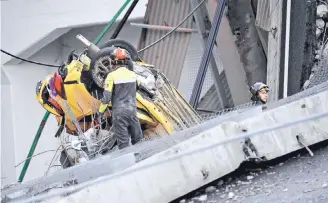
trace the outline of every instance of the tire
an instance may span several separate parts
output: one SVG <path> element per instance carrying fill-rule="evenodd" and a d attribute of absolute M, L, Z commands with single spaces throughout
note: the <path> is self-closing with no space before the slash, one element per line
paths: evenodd
<path fill-rule="evenodd" d="M 98 47 L 101 49 L 114 46 L 115 47 L 119 47 L 125 49 L 129 54 L 133 62 L 134 61 L 139 61 L 141 60 L 137 51 L 135 47 L 130 43 L 124 40 L 118 39 L 112 39 L 101 45 Z"/>
<path fill-rule="evenodd" d="M 100 51 L 92 58 L 90 66 L 91 68 L 91 77 L 94 82 L 98 87 L 103 89 L 104 81 L 106 77 L 104 75 L 104 77 L 99 75 L 99 71 L 95 66 L 97 60 L 103 57 L 108 56 L 113 52 L 115 48 L 113 47 L 119 47 L 124 49 L 128 52 L 129 56 L 129 58 L 127 61 L 127 66 L 129 70 L 133 70 L 133 62 L 131 61 L 135 61 L 140 60 L 137 51 L 132 44 L 126 41 L 118 39 L 114 39 L 108 41 L 104 44 L 99 47 Z"/>
<path fill-rule="evenodd" d="M 98 60 L 99 59 L 103 57 L 108 56 L 113 52 L 114 48 L 112 47 L 107 47 L 103 48 L 92 58 L 90 66 L 91 68 L 91 75 L 92 79 L 97 86 L 101 88 L 103 88 L 103 84 L 106 78 L 107 74 L 105 75 L 100 75 L 99 71 L 96 66 L 95 68 L 96 63 Z"/>

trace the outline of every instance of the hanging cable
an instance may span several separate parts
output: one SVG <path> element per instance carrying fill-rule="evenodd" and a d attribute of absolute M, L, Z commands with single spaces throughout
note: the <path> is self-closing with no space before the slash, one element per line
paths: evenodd
<path fill-rule="evenodd" d="M 57 160 L 58 158 L 60 155 L 59 153 L 59 156 L 58 155 L 56 159 L 55 157 L 56 157 L 57 154 L 57 153 L 62 146 L 61 144 L 57 149 L 53 157 L 52 158 L 52 159 L 46 172 L 45 174 L 46 176 L 52 167 L 52 163 L 53 164 L 55 159 Z"/>
<path fill-rule="evenodd" d="M 142 52 L 152 47 L 158 43 L 163 40 L 179 28 L 189 17 L 193 15 L 193 14 L 205 1 L 206 0 L 202 0 L 185 18 L 175 27 L 170 31 L 159 39 L 151 44 L 138 51 L 138 53 Z M 41 65 L 51 67 L 62 67 L 59 65 L 54 65 L 37 62 L 25 59 L 22 58 L 14 55 L 1 49 L 1 53 L 2 52 L 10 56 L 23 61 L 34 64 L 39 65 Z"/>
<path fill-rule="evenodd" d="M 193 15 L 193 14 L 205 1 L 206 0 L 202 0 L 185 18 L 175 27 L 170 31 L 159 39 L 151 44 L 138 51 L 138 53 L 142 52 L 152 47 L 167 37 L 179 28 L 189 17 Z M 23 61 L 34 64 L 39 65 L 41 65 L 51 67 L 62 67 L 59 65 L 54 65 L 37 62 L 25 59 L 22 58 L 14 55 L 1 49 L 1 53 L 2 52 L 10 56 Z"/>
<path fill-rule="evenodd" d="M 17 165 L 14 166 L 17 167 L 22 164 L 27 160 L 33 159 L 32 158 L 45 153 L 50 152 L 54 152 L 58 150 L 47 150 L 42 152 L 41 152 L 34 155 L 26 159 L 25 159 L 17 164 Z"/>
<path fill-rule="evenodd" d="M 135 7 L 139 1 L 140 0 L 134 0 L 131 5 L 128 9 L 123 18 L 120 22 L 118 26 L 116 28 L 110 39 L 116 39 L 118 35 L 122 29 L 127 20 Z"/>
<path fill-rule="evenodd" d="M 189 17 L 193 15 L 193 14 L 205 1 L 206 0 L 202 0 L 186 17 L 175 27 L 170 31 L 162 37 L 156 41 L 149 45 L 138 51 L 138 53 L 142 52 L 158 43 L 167 37 L 181 26 Z"/>
<path fill-rule="evenodd" d="M 16 56 L 12 54 L 1 49 L 1 53 L 2 52 L 10 56 L 23 61 L 34 64 L 39 65 L 51 67 L 62 67 L 59 65 L 54 65 L 42 63 L 29 60 Z"/>

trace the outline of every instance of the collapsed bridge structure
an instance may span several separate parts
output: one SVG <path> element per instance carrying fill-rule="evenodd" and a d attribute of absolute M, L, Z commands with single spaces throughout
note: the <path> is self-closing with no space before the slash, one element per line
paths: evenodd
<path fill-rule="evenodd" d="M 247 87 L 243 82 L 232 85 L 231 79 L 233 71 L 216 67 L 217 60 L 211 55 L 213 49 L 223 55 L 219 45 L 216 49 L 215 43 L 221 44 L 223 36 L 217 31 L 220 23 L 227 26 L 228 18 L 223 15 L 226 1 L 210 2 L 206 5 L 216 5 L 215 13 L 207 13 L 202 1 L 191 1 L 179 1 L 179 6 L 191 5 L 191 12 L 197 25 L 197 32 L 202 34 L 204 42 L 204 53 L 193 90 L 190 96 L 190 103 L 199 113 L 203 114 L 197 125 L 188 127 L 164 137 L 157 137 L 121 151 L 115 151 L 88 162 L 79 164 L 43 177 L 6 187 L 2 191 L 2 198 L 4 202 L 19 201 L 24 202 L 43 201 L 47 202 L 96 201 L 105 202 L 109 199 L 114 202 L 169 202 L 229 173 L 235 170 L 245 161 L 254 161 L 259 162 L 273 159 L 305 147 L 312 153 L 308 146 L 328 139 L 326 126 L 328 109 L 327 102 L 328 96 L 327 69 L 321 64 L 320 81 L 303 91 L 301 89 L 308 73 L 304 73 L 298 90 L 292 90 L 300 93 L 285 97 L 292 94 L 290 89 L 294 84 L 288 81 L 288 71 L 292 73 L 293 68 L 287 69 L 286 64 L 288 57 L 276 59 L 270 57 L 272 51 L 289 54 L 281 44 L 289 42 L 282 37 L 286 31 L 282 22 L 288 13 L 283 14 L 282 10 L 289 5 L 277 0 L 274 5 L 278 5 L 279 12 L 267 1 L 257 1 L 257 12 L 249 15 L 250 19 L 260 18 L 262 23 L 265 18 L 261 19 L 260 8 L 267 6 L 271 14 L 280 19 L 280 24 L 275 27 L 278 31 L 271 37 L 272 32 L 256 31 L 258 35 L 265 33 L 269 36 L 268 53 L 265 53 L 265 43 L 260 38 L 263 47 L 262 52 L 267 58 L 268 71 L 276 69 L 285 65 L 285 75 L 268 73 L 264 75 L 247 72 L 249 83 L 255 78 L 270 81 L 274 85 L 272 101 L 265 106 L 255 106 L 251 103 L 243 104 L 246 99 L 245 92 L 238 94 Z M 213 85 L 201 98 L 201 89 L 209 63 L 215 79 Z M 148 6 L 146 20 L 149 25 L 156 12 L 148 9 L 159 9 L 160 5 L 157 1 L 150 1 Z M 149 52 L 141 52 L 141 58 L 147 62 L 152 60 L 151 52 L 161 50 L 154 45 Z M 143 47 L 148 44 L 152 31 L 144 29 L 142 35 L 145 40 L 140 43 Z M 207 24 L 200 21 L 210 18 L 212 14 L 212 26 L 206 31 Z M 206 108 L 212 98 L 216 98 L 216 107 Z M 170 79 L 170 73 L 159 64 L 159 68 Z M 309 3 L 303 10 L 310 10 L 313 5 Z M 259 52 L 258 48 L 252 46 L 253 52 Z M 163 49 L 168 48 L 171 42 L 166 43 Z M 228 8 L 228 17 L 232 19 L 231 13 Z M 235 72 L 241 64 L 235 64 Z M 239 47 L 240 54 L 246 51 Z M 317 77 L 313 76 L 308 81 L 312 81 Z M 159 62 L 155 61 L 155 68 Z M 242 73 L 237 77 L 244 77 Z M 304 43 L 310 40 L 305 38 Z M 234 21 L 230 19 L 232 26 Z"/>
<path fill-rule="evenodd" d="M 327 140 L 328 133 L 326 128 L 327 116 L 328 83 L 327 82 L 270 105 L 264 110 L 260 107 L 252 107 L 236 110 L 209 120 L 197 126 L 181 132 L 149 142 L 130 147 L 125 151 L 118 151 L 112 154 L 71 168 L 52 175 L 24 183 L 1 191 L 4 196 L 25 202 L 48 199 L 55 196 L 56 198 L 45 202 L 58 202 L 58 195 L 70 194 L 60 202 L 81 201 L 105 201 L 109 198 L 116 202 L 169 202 L 183 195 L 231 172 L 238 168 L 241 163 L 248 160 L 259 161 L 269 160 L 322 141 Z M 258 127 L 258 123 L 263 123 L 262 127 Z"/>

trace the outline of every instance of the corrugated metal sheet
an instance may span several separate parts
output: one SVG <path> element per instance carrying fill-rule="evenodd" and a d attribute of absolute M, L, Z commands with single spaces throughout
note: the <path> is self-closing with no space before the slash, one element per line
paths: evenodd
<path fill-rule="evenodd" d="M 189 33 L 175 32 L 162 41 L 141 53 L 140 54 L 143 60 L 154 65 L 158 69 L 162 71 L 171 81 L 174 85 L 178 85 L 183 65 L 191 34 Z M 145 24 L 170 26 L 174 27 L 188 15 L 191 10 L 189 0 L 149 0 L 146 11 L 144 22 Z M 143 29 L 140 40 L 139 49 L 147 46 L 160 38 L 167 33 L 167 31 L 157 30 L 151 30 Z M 180 26 L 184 28 L 191 28 L 192 24 L 192 16 Z"/>
<path fill-rule="evenodd" d="M 270 0 L 258 0 L 257 9 L 256 19 L 255 24 L 256 26 L 263 29 L 267 31 L 270 31 Z"/>
<path fill-rule="evenodd" d="M 227 107 L 222 107 L 218 99 L 219 96 L 216 90 L 214 85 L 211 86 L 211 87 L 201 99 L 198 104 L 197 109 L 215 112 L 223 108 L 229 108 L 226 106 Z M 219 81 L 220 79 L 223 83 L 225 91 L 225 93 L 227 96 L 228 101 L 228 105 L 233 106 L 233 101 L 230 93 L 228 90 L 228 83 L 226 79 L 225 72 L 226 71 L 222 71 L 220 74 L 220 76 Z"/>
<path fill-rule="evenodd" d="M 201 61 L 202 54 L 204 50 L 203 45 L 202 37 L 197 33 L 192 33 L 190 41 L 187 50 L 181 75 L 178 87 L 179 91 L 183 94 L 185 98 L 189 101 L 196 78 Z M 212 72 L 210 68 L 209 68 L 206 74 L 201 94 L 202 98 L 205 94 L 214 83 L 214 80 L 212 76 Z M 196 24 L 194 23 L 192 28 L 196 28 Z M 221 68 L 219 61 L 217 61 L 219 68 Z"/>
<path fill-rule="evenodd" d="M 205 111 L 214 112 L 220 109 L 221 109 L 221 105 L 218 99 L 218 95 L 214 85 L 211 86 L 211 87 L 206 93 L 203 98 L 202 97 L 198 104 L 197 109 L 202 110 L 200 111 Z"/>

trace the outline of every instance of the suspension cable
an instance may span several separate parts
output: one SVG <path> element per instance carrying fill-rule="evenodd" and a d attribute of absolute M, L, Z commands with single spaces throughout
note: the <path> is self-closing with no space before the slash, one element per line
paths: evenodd
<path fill-rule="evenodd" d="M 26 62 L 38 65 L 46 66 L 51 67 L 62 67 L 59 65 L 54 65 L 42 63 L 29 60 L 19 57 L 8 52 L 3 50 L 4 49 L 1 49 L 1 53 L 2 51 L 3 53 L 15 58 Z"/>
<path fill-rule="evenodd" d="M 193 14 L 205 1 L 206 0 L 202 0 L 186 17 L 175 27 L 170 31 L 159 39 L 151 44 L 138 51 L 138 53 L 145 51 L 145 50 L 150 48 L 158 43 L 167 37 L 180 27 L 192 14 L 193 16 Z"/>

